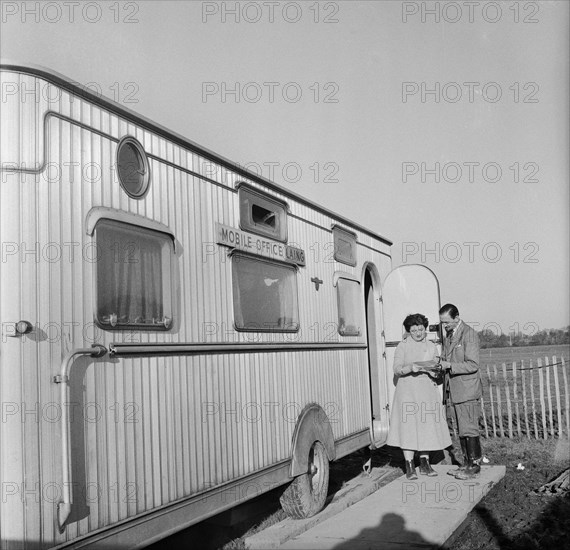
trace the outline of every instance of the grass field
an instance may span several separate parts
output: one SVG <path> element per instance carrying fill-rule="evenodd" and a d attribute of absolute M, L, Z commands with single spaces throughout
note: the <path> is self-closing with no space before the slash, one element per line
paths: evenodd
<path fill-rule="evenodd" d="M 540 375 L 543 379 L 544 391 L 547 392 L 546 369 L 538 369 L 540 359 L 543 368 L 546 364 L 546 358 L 550 366 L 554 364 L 554 357 L 557 363 L 557 371 L 562 400 L 564 402 L 564 373 L 561 363 L 564 358 L 566 377 L 570 379 L 570 346 L 565 346 L 545 346 L 510 348 L 500 348 L 481 350 L 480 361 L 480 369 L 483 386 L 483 397 L 487 402 L 490 383 L 504 390 L 506 383 L 510 384 L 510 393 L 513 389 L 513 363 L 516 363 L 518 392 L 521 399 L 522 385 L 521 366 L 524 370 L 528 398 L 530 401 L 530 385 L 532 384 L 536 400 L 540 396 Z M 548 373 L 550 384 L 551 394 L 555 396 L 555 379 L 552 367 Z M 505 364 L 507 377 L 504 377 L 503 364 Z"/>
<path fill-rule="evenodd" d="M 529 366 L 529 360 L 536 366 L 536 361 L 539 357 L 544 363 L 544 358 L 548 357 L 550 362 L 555 355 L 558 361 L 563 357 L 567 365 L 570 354 L 570 345 L 549 345 L 547 346 L 509 347 L 501 348 L 482 349 L 480 353 L 480 362 L 483 367 L 495 365 L 500 366 L 503 362 L 507 363 L 507 367 L 512 367 L 512 362 L 516 361 L 519 365 L 522 359 L 524 366 Z"/>

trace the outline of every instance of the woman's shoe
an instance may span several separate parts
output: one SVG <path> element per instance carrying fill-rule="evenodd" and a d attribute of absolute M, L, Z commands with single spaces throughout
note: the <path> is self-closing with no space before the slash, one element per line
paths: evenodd
<path fill-rule="evenodd" d="M 436 471 L 431 467 L 428 457 L 422 456 L 420 456 L 420 460 L 419 473 L 422 475 L 433 477 L 438 475 Z"/>
<path fill-rule="evenodd" d="M 406 478 L 409 480 L 414 480 L 418 479 L 417 476 L 415 468 L 413 462 L 413 460 L 406 460 L 405 462 L 406 474 Z"/>

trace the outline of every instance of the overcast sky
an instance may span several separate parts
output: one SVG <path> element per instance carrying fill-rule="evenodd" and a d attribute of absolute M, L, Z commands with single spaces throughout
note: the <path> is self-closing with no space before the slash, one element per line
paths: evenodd
<path fill-rule="evenodd" d="M 134 2 L 2 2 L 1 58 L 45 66 L 91 87 L 163 125 L 392 240 L 393 264 L 423 263 L 435 271 L 440 281 L 442 302 L 455 302 L 466 321 L 507 333 L 517 327 L 526 333 L 569 325 L 569 3 L 565 1 L 542 2 L 416 2 L 382 1 L 218 2 L 141 0 Z"/>

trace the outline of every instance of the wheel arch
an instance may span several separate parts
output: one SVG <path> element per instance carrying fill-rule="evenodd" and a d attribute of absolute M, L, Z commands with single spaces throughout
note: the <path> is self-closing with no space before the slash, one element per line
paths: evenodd
<path fill-rule="evenodd" d="M 316 403 L 311 403 L 306 405 L 299 415 L 296 425 L 292 440 L 292 458 L 290 472 L 291 477 L 295 477 L 303 474 L 307 472 L 307 461 L 311 448 L 315 441 L 319 441 L 324 445 L 329 462 L 335 460 L 336 456 L 336 452 L 333 433 L 328 417 L 322 407 Z"/>

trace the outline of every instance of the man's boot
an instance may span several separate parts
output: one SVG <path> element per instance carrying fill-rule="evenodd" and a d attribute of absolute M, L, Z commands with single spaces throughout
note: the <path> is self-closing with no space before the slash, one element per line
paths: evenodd
<path fill-rule="evenodd" d="M 482 457 L 480 442 L 479 437 L 468 437 L 466 440 L 468 461 L 467 462 L 467 467 L 462 471 L 460 471 L 455 475 L 456 479 L 463 480 L 473 479 L 479 477 L 480 471 L 480 461 Z"/>
<path fill-rule="evenodd" d="M 463 464 L 458 468 L 451 470 L 450 470 L 446 473 L 449 475 L 454 476 L 461 471 L 465 470 L 467 466 L 467 454 L 466 437 L 459 437 L 463 458 Z"/>

